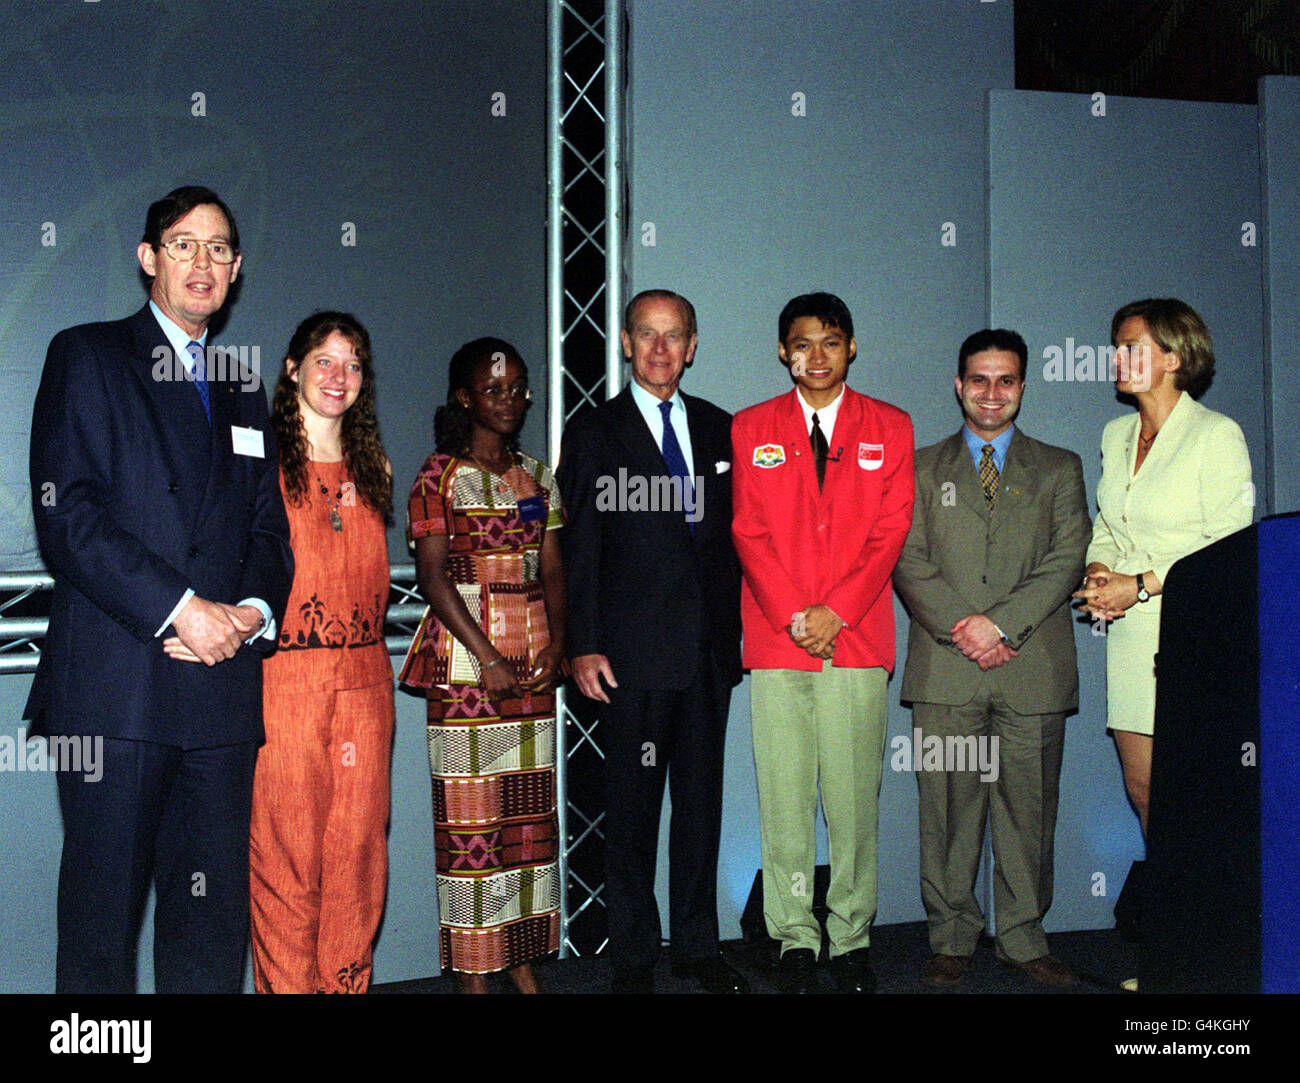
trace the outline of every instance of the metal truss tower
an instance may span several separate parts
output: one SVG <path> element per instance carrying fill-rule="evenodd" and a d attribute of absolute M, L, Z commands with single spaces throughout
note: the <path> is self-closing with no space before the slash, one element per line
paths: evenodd
<path fill-rule="evenodd" d="M 577 414 L 618 393 L 623 366 L 618 335 L 623 307 L 625 184 L 623 170 L 623 111 L 625 87 L 624 0 L 549 0 L 548 189 L 549 456 L 553 465 L 558 461 L 562 427 Z M 603 843 L 603 757 L 594 713 L 584 698 L 560 694 L 558 703 L 557 782 L 560 797 L 561 867 L 565 888 L 562 910 L 561 956 L 592 954 L 605 946 L 607 925 L 602 897 Z"/>

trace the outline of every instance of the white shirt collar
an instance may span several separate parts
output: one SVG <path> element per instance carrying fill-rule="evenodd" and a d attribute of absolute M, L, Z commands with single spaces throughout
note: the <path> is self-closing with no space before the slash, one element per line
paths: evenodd
<path fill-rule="evenodd" d="M 149 302 L 149 307 L 177 357 L 189 372 L 193 372 L 193 361 L 187 348 L 190 341 L 197 341 L 202 345 L 206 345 L 207 331 L 206 326 L 202 335 L 196 340 L 192 340 L 184 330 L 162 312 L 152 299 Z"/>
<path fill-rule="evenodd" d="M 633 381 L 630 386 L 634 403 L 642 416 L 656 445 L 662 452 L 663 426 L 663 415 L 660 409 L 661 403 L 665 401 L 671 404 L 669 419 L 689 472 L 694 477 L 694 456 L 685 402 L 676 388 L 668 400 L 661 400 Z"/>
<path fill-rule="evenodd" d="M 806 431 L 811 435 L 813 413 L 817 414 L 820 427 L 828 442 L 831 440 L 839 408 L 844 400 L 844 390 L 846 385 L 842 384 L 840 388 L 840 393 L 832 403 L 825 407 L 815 410 L 804 399 L 801 389 L 796 387 L 796 396 L 804 414 Z"/>
<path fill-rule="evenodd" d="M 652 424 L 652 431 L 659 431 L 662 415 L 659 407 L 661 402 L 668 401 L 672 406 L 671 413 L 675 414 L 680 410 L 683 417 L 685 413 L 685 406 L 678 389 L 674 389 L 672 396 L 667 400 L 662 400 L 648 391 L 633 380 L 630 385 L 631 392 L 635 403 L 646 418 L 648 424 Z"/>

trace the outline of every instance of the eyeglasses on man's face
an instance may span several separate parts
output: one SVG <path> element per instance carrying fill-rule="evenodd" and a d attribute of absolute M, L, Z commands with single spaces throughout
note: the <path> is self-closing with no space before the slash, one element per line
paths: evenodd
<path fill-rule="evenodd" d="M 189 262 L 196 258 L 201 247 L 205 247 L 211 262 L 224 265 L 232 263 L 238 254 L 229 241 L 220 240 L 207 241 L 185 237 L 177 237 L 165 242 L 160 245 L 175 262 Z"/>

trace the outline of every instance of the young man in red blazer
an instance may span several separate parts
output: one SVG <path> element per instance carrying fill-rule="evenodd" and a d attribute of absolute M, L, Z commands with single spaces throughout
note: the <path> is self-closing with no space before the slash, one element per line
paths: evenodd
<path fill-rule="evenodd" d="M 886 684 L 895 659 L 891 575 L 910 527 L 914 486 L 912 425 L 907 413 L 845 387 L 846 373 L 856 354 L 852 317 L 843 301 L 828 293 L 812 293 L 793 298 L 780 314 L 778 354 L 796 385 L 789 393 L 739 412 L 733 421 L 733 534 L 742 569 L 743 665 L 752 671 L 752 727 L 760 806 L 765 920 L 770 935 L 781 941 L 780 981 L 788 992 L 810 992 L 822 933 L 812 910 L 816 813 L 819 782 L 832 856 L 827 928 L 834 981 L 841 992 L 872 992 L 876 984 L 867 958 L 876 904 L 877 806 L 887 713 Z"/>

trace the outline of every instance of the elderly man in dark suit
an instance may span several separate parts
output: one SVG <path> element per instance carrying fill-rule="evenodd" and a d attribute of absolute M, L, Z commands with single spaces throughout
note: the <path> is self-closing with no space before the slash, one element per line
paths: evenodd
<path fill-rule="evenodd" d="M 288 526 L 278 484 L 278 460 L 260 381 L 206 350 L 208 324 L 222 307 L 242 261 L 234 215 L 210 189 L 185 186 L 151 205 L 137 259 L 151 282 L 149 303 L 127 320 L 74 327 L 57 334 L 49 348 L 32 421 L 31 476 L 38 541 L 55 581 L 49 628 L 25 713 L 41 731 L 103 741 L 103 777 L 98 782 L 62 772 L 57 780 L 65 834 L 59 884 L 56 990 L 65 993 L 134 991 L 137 933 L 151 877 L 157 892 L 154 939 L 156 989 L 160 992 L 238 992 L 241 984 L 248 912 L 248 835 L 253 769 L 262 733 L 261 661 L 274 646 L 275 614 L 282 614 L 293 576 Z M 174 634 L 205 664 L 197 666 L 168 658 L 162 645 Z"/>
<path fill-rule="evenodd" d="M 567 639 L 575 681 L 584 695 L 599 702 L 606 767 L 605 889 L 616 992 L 652 992 L 652 969 L 660 951 L 661 925 L 654 892 L 659 820 L 666 774 L 671 793 L 670 912 L 673 970 L 711 992 L 745 992 L 748 984 L 719 954 L 716 893 L 725 734 L 731 690 L 740 680 L 739 566 L 731 539 L 730 414 L 703 400 L 682 394 L 677 387 L 698 343 L 694 308 L 685 298 L 667 290 L 638 293 L 627 306 L 621 340 L 634 377 L 631 386 L 567 427 L 557 476 L 566 510 L 565 564 L 569 587 Z"/>
<path fill-rule="evenodd" d="M 933 952 L 922 972 L 930 984 L 951 986 L 962 982 L 985 922 L 974 892 L 987 818 L 991 820 L 997 959 L 1043 984 L 1064 985 L 1075 980 L 1069 968 L 1050 954 L 1041 921 L 1053 899 L 1053 845 L 1066 715 L 1078 706 L 1078 683 L 1070 595 L 1082 577 L 1084 554 L 1091 532 L 1079 455 L 1029 438 L 1014 425 L 1025 386 L 1027 348 L 1019 333 L 1002 329 L 978 331 L 962 342 L 955 388 L 966 422 L 958 434 L 916 452 L 913 520 L 893 580 L 912 617 L 901 697 L 913 705 L 915 737 L 924 744 L 918 757 L 921 886 Z M 934 763 L 931 748 L 946 752 L 941 768 Z"/>

